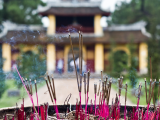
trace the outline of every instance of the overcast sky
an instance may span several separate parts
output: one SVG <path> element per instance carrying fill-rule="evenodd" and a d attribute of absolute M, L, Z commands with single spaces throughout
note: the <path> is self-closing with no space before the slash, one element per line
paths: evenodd
<path fill-rule="evenodd" d="M 112 12 L 115 10 L 115 5 L 116 3 L 120 3 L 121 1 L 125 1 L 129 2 L 131 0 L 102 0 L 101 8 L 105 10 L 108 10 Z M 45 18 L 42 18 L 42 22 L 45 27 L 47 27 L 49 24 L 48 18 L 47 17 L 43 17 Z M 106 20 L 108 19 L 106 17 L 102 17 L 101 21 L 101 25 L 104 27 L 108 26 L 107 25 Z M 42 1 L 46 1 L 48 0 L 44 0 Z"/>

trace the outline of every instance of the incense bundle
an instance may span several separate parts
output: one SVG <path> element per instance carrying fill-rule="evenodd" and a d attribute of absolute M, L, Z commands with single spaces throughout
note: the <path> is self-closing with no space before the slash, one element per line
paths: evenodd
<path fill-rule="evenodd" d="M 149 99 L 149 105 L 154 94 L 154 89 L 156 81 L 156 78 L 155 81 L 152 86 L 151 91 L 151 95 Z"/>
<path fill-rule="evenodd" d="M 53 99 L 51 93 L 48 83 L 47 78 L 45 78 L 46 83 L 50 96 L 52 102 L 53 104 Z"/>
<path fill-rule="evenodd" d="M 99 81 L 99 86 L 97 96 L 99 96 L 100 89 L 101 83 Z M 103 72 L 101 70 L 101 79 L 103 82 Z"/>
<path fill-rule="evenodd" d="M 78 89 L 79 93 L 80 91 L 79 83 L 78 76 L 77 69 L 76 65 L 75 60 L 73 49 L 73 47 L 71 37 L 69 32 L 69 36 L 71 48 L 74 62 L 75 69 L 77 81 Z"/>

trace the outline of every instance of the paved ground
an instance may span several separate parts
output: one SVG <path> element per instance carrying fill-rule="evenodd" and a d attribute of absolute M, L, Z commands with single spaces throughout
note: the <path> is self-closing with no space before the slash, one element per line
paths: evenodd
<path fill-rule="evenodd" d="M 76 98 L 79 98 L 79 94 L 77 86 L 77 82 L 76 79 L 72 78 L 73 79 L 55 79 L 55 84 L 57 100 L 57 104 L 62 105 L 63 105 L 65 100 L 67 96 L 71 93 L 72 95 L 70 99 L 69 103 L 74 104 L 76 104 Z M 42 87 L 43 88 L 38 89 L 38 96 L 39 104 L 42 104 L 47 102 L 51 105 L 52 105 L 51 98 L 50 100 L 49 92 L 47 92 L 47 87 L 46 85 Z M 94 83 L 97 82 L 98 84 L 98 80 L 96 79 L 91 79 L 90 82 L 89 96 L 89 100 L 94 100 L 95 97 L 94 92 Z M 116 91 L 113 89 L 111 89 L 110 104 L 113 97 L 114 99 L 116 95 Z M 31 105 L 31 100 L 28 98 L 27 97 L 24 101 L 25 106 L 31 106 L 32 104 Z M 84 85 L 83 84 L 82 91 L 82 104 L 86 103 L 85 102 L 84 87 Z M 36 100 L 36 94 L 33 95 L 34 102 L 35 104 L 37 103 Z M 120 102 L 121 100 L 121 104 L 124 104 L 124 98 L 122 95 Z M 127 100 L 127 105 L 134 105 L 130 102 L 132 101 Z M 98 98 L 96 99 L 97 103 L 98 103 Z M 19 105 L 22 103 L 20 102 L 17 104 Z"/>

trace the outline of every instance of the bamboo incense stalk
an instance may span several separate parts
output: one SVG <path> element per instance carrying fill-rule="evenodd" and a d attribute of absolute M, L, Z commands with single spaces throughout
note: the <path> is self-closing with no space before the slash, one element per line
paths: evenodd
<path fill-rule="evenodd" d="M 82 89 L 82 71 L 83 67 L 82 69 L 83 64 L 82 66 L 83 62 L 82 63 L 83 59 L 83 55 L 82 51 L 83 41 L 83 37 L 81 33 L 81 40 L 80 45 L 81 43 L 80 48 L 81 46 L 80 52 L 81 50 L 80 54 L 81 58 L 80 56 L 80 66 L 81 64 L 80 69 L 80 93 Z"/>
<path fill-rule="evenodd" d="M 30 78 L 30 89 L 31 95 L 33 95 L 32 88 L 32 83 Z"/>
<path fill-rule="evenodd" d="M 94 83 L 94 93 L 96 96 L 97 92 L 97 85 L 98 84 Z"/>
<path fill-rule="evenodd" d="M 99 85 L 98 89 L 97 96 L 99 96 L 100 88 L 101 82 L 101 78 L 99 81 Z"/>
<path fill-rule="evenodd" d="M 140 82 L 139 86 L 138 97 L 140 100 L 141 90 L 142 86 Z"/>
<path fill-rule="evenodd" d="M 149 100 L 150 102 L 151 94 L 151 88 L 152 80 L 150 79 L 149 92 L 148 104 L 149 102 L 150 104 Z"/>
<path fill-rule="evenodd" d="M 126 81 L 126 85 L 125 98 L 125 105 L 126 107 L 127 95 L 127 86 L 128 88 L 127 83 Z"/>
<path fill-rule="evenodd" d="M 90 71 L 88 71 L 87 76 L 87 94 L 89 91 L 89 85 L 90 75 Z"/>
<path fill-rule="evenodd" d="M 47 76 L 49 83 L 52 95 L 53 95 L 53 99 L 54 97 L 54 91 L 51 83 L 50 76 L 48 74 Z"/>
<path fill-rule="evenodd" d="M 107 85 L 105 89 L 105 93 L 104 93 L 106 101 L 106 104 L 108 104 L 109 91 L 109 83 L 107 83 Z"/>
<path fill-rule="evenodd" d="M 73 49 L 73 47 L 71 37 L 69 32 L 70 45 L 71 45 L 72 52 L 74 63 L 76 75 L 77 80 L 78 90 L 80 92 L 79 86 L 79 82 L 78 78 L 77 69 L 76 65 L 75 60 Z"/>
<path fill-rule="evenodd" d="M 149 101 L 149 105 L 154 94 L 154 89 L 156 81 L 155 79 L 155 83 L 154 81 L 152 88 L 151 89 L 151 96 Z"/>
<path fill-rule="evenodd" d="M 86 73 L 84 73 L 84 92 L 86 96 Z"/>
<path fill-rule="evenodd" d="M 55 89 L 54 78 L 52 77 L 53 90 L 53 96 L 56 101 L 56 93 Z"/>
<path fill-rule="evenodd" d="M 110 94 L 111 90 L 112 78 L 111 79 L 109 83 L 109 90 L 108 99 L 108 103 L 109 105 Z"/>
<path fill-rule="evenodd" d="M 99 81 L 99 84 L 97 96 L 99 96 L 100 88 L 101 83 Z M 101 79 L 103 82 L 103 72 L 101 70 Z"/>
<path fill-rule="evenodd" d="M 35 81 L 35 90 L 37 94 L 37 88 L 36 79 Z"/>
<path fill-rule="evenodd" d="M 146 99 L 146 104 L 148 104 L 147 92 L 147 88 L 146 77 L 145 79 L 145 87 Z"/>
<path fill-rule="evenodd" d="M 79 31 L 79 73 L 80 73 L 81 70 L 80 69 L 81 69 L 81 62 L 80 62 L 80 59 L 81 59 L 81 32 Z M 80 75 L 80 74 L 79 74 Z M 79 77 L 80 77 L 80 76 Z"/>
<path fill-rule="evenodd" d="M 45 79 L 47 86 L 50 96 L 52 102 L 53 104 L 53 99 L 51 93 L 48 83 L 47 79 L 46 80 Z"/>
<path fill-rule="evenodd" d="M 26 80 L 25 79 L 26 83 L 26 87 L 27 87 L 30 94 L 31 94 L 30 88 L 28 82 L 27 78 L 25 78 Z"/>

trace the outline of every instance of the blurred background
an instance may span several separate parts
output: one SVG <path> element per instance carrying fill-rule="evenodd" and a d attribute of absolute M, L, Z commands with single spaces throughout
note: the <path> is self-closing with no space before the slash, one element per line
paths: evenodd
<path fill-rule="evenodd" d="M 15 69 L 17 67 L 21 75 L 25 78 L 31 79 L 33 85 L 35 79 L 37 80 L 39 89 L 42 89 L 45 85 L 43 76 L 47 71 L 57 79 L 62 81 L 61 86 L 65 85 L 68 79 L 75 79 L 75 72 L 71 48 L 68 34 L 70 31 L 72 40 L 75 57 L 77 66 L 79 63 L 79 43 L 78 39 L 79 35 L 79 31 L 81 31 L 83 36 L 83 73 L 90 70 L 92 79 L 97 82 L 100 78 L 100 71 L 103 70 L 104 76 L 108 75 L 110 77 L 114 78 L 113 90 L 117 90 L 117 80 L 120 76 L 124 76 L 124 83 L 128 82 L 129 88 L 128 92 L 131 103 L 136 104 L 137 100 L 135 92 L 140 81 L 144 87 L 144 78 L 147 78 L 147 81 L 154 79 L 158 80 L 160 76 L 160 18 L 159 14 L 160 12 L 160 0 L 135 0 L 0 0 L 0 107 L 9 107 L 14 106 L 17 102 L 23 98 L 27 98 L 27 95 Z M 144 89 L 143 87 L 140 104 L 145 105 L 146 103 Z M 155 86 L 155 98 L 152 102 L 157 102 L 158 100 L 157 94 L 158 86 Z M 125 92 L 126 91 L 122 91 L 124 96 Z M 153 69 L 149 69 L 151 65 Z M 60 98 L 65 100 L 66 94 L 65 98 Z"/>

